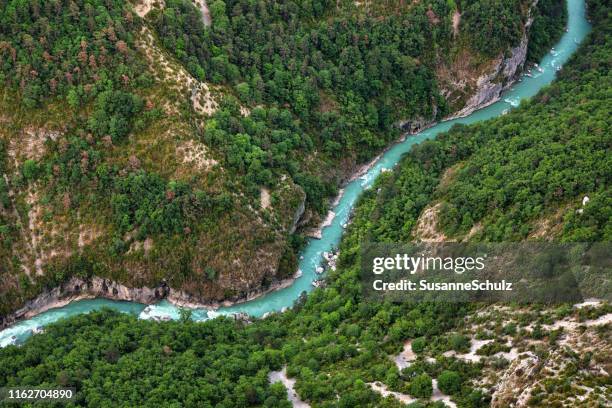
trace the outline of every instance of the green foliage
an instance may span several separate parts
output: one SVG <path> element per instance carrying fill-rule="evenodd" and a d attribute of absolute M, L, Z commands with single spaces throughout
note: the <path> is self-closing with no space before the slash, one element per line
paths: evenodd
<path fill-rule="evenodd" d="M 491 356 L 500 352 L 509 352 L 511 348 L 497 341 L 492 342 L 488 343 L 479 348 L 476 352 L 477 355 Z"/>
<path fill-rule="evenodd" d="M 29 159 L 25 161 L 23 165 L 22 172 L 24 178 L 29 181 L 36 179 L 40 170 L 38 164 L 35 160 Z"/>
<path fill-rule="evenodd" d="M 529 36 L 527 60 L 532 62 L 536 62 L 541 59 L 554 43 L 562 36 L 564 29 L 564 24 L 559 23 L 567 21 L 567 6 L 565 0 L 542 0 L 537 2 L 533 15 L 533 21 L 529 31 Z"/>
<path fill-rule="evenodd" d="M 136 57 L 133 48 L 133 40 L 130 30 L 135 30 L 138 23 L 123 0 L 74 0 L 34 1 L 8 0 L 0 2 L 0 81 L 20 90 L 23 105 L 31 107 L 40 103 L 48 96 L 70 94 L 69 101 L 74 108 L 78 103 L 78 96 L 84 96 L 89 92 L 95 92 L 94 85 L 101 77 L 120 83 L 128 83 L 141 74 L 134 66 Z"/>
<path fill-rule="evenodd" d="M 589 41 L 560 73 L 558 80 L 531 100 L 507 115 L 471 126 L 456 126 L 433 141 L 427 141 L 412 149 L 394 175 L 383 180 L 377 185 L 382 189 L 377 196 L 367 195 L 363 200 L 369 202 L 373 226 L 369 231 L 369 240 L 395 242 L 412 239 L 417 219 L 426 206 L 433 202 L 441 202 L 437 228 L 443 230 L 447 236 L 465 236 L 477 223 L 479 227 L 472 238 L 493 241 L 518 240 L 529 237 L 542 217 L 553 217 L 557 211 L 562 211 L 563 225 L 558 238 L 563 241 L 598 241 L 611 239 L 612 199 L 610 188 L 612 161 L 609 151 L 609 127 L 606 89 L 612 87 L 610 72 L 610 42 L 604 28 L 595 31 Z M 450 176 L 440 185 L 441 176 L 448 171 Z M 581 201 L 587 195 L 591 200 L 583 208 Z"/>
<path fill-rule="evenodd" d="M 227 165 L 238 173 L 243 175 L 248 187 L 259 193 L 258 185 L 271 185 L 273 181 L 272 169 L 278 169 L 296 176 L 300 163 L 300 157 L 296 152 L 312 151 L 313 144 L 308 135 L 304 135 L 300 125 L 287 110 L 274 108 L 269 109 L 261 108 L 255 108 L 249 116 L 244 117 L 240 115 L 239 106 L 234 100 L 227 99 L 206 126 L 204 139 L 209 145 L 217 148 L 224 154 Z"/>
<path fill-rule="evenodd" d="M 433 390 L 431 377 L 426 373 L 422 373 L 411 380 L 409 389 L 411 395 L 417 398 L 430 398 L 432 394 Z"/>
<path fill-rule="evenodd" d="M 216 279 L 217 275 L 217 273 L 215 269 L 209 266 L 207 268 L 206 266 L 204 273 L 205 271 L 206 276 L 209 280 L 213 281 Z"/>
<path fill-rule="evenodd" d="M 522 34 L 521 14 L 520 12 L 521 2 L 517 0 L 463 0 L 462 5 L 463 13 L 462 18 L 461 27 L 468 35 L 469 40 L 473 48 L 477 51 L 489 56 L 495 56 L 504 50 L 517 45 L 520 41 Z"/>
<path fill-rule="evenodd" d="M 422 353 L 425 349 L 427 345 L 427 341 L 425 337 L 420 337 L 415 339 L 414 339 L 411 344 L 411 348 L 413 352 L 418 353 Z"/>
<path fill-rule="evenodd" d="M 143 105 L 143 101 L 138 97 L 127 92 L 116 90 L 109 90 L 99 93 L 95 100 L 94 109 L 88 121 L 88 128 L 95 136 L 100 137 L 108 135 L 112 136 L 112 141 L 116 143 L 122 140 L 131 130 L 134 117 L 142 111 Z"/>
<path fill-rule="evenodd" d="M 509 323 L 503 327 L 502 333 L 505 335 L 513 336 L 517 333 L 517 329 L 516 324 L 512 323 Z"/>
<path fill-rule="evenodd" d="M 195 223 L 189 222 L 207 213 L 211 215 L 213 210 L 218 210 L 216 206 L 219 200 L 202 191 L 193 191 L 187 183 L 173 181 L 167 182 L 157 175 L 143 171 L 135 171 L 124 177 L 116 177 L 114 184 L 115 188 L 111 198 L 111 203 L 114 215 L 114 219 L 120 233 L 125 233 L 138 226 L 140 237 L 163 233 L 182 233 L 185 227 Z"/>
<path fill-rule="evenodd" d="M 8 264 L 10 263 L 9 258 L 11 255 L 11 248 L 13 235 L 16 231 L 12 221 L 7 215 L 11 201 L 9 195 L 9 187 L 4 177 L 6 165 L 5 163 L 6 155 L 5 142 L 0 139 L 0 239 L 0 259 L 7 264 L 5 268 L 9 270 Z M 4 272 L 1 267 L 0 272 Z"/>
<path fill-rule="evenodd" d="M 184 308 L 180 308 L 179 311 L 179 321 L 183 322 L 184 323 L 190 321 L 192 318 L 193 313 L 191 309 Z"/>
<path fill-rule="evenodd" d="M 204 27 L 201 12 L 188 0 L 167 0 L 162 8 L 154 7 L 144 22 L 133 13 L 133 3 L 120 0 L 70 0 L 32 1 L 9 0 L 0 2 L 0 85 L 27 107 L 25 113 L 66 109 L 63 134 L 45 144 L 45 154 L 38 162 L 27 162 L 17 183 L 38 179 L 47 220 L 64 219 L 74 228 L 77 217 L 94 215 L 102 233 L 96 240 L 111 259 L 104 259 L 116 277 L 125 277 L 124 254 L 137 262 L 143 260 L 140 251 L 128 251 L 134 240 L 155 237 L 155 248 L 148 261 L 172 258 L 172 278 L 184 283 L 191 279 L 193 270 L 209 264 L 208 255 L 217 251 L 211 245 L 200 266 L 194 261 L 197 232 L 202 238 L 227 220 L 212 221 L 225 211 L 240 211 L 258 199 L 262 186 L 274 187 L 287 176 L 306 191 L 308 209 L 325 213 L 329 196 L 336 192 L 338 183 L 357 163 L 368 160 L 401 133 L 395 124 L 401 119 L 436 120 L 449 112 L 435 79 L 439 50 L 448 49 L 452 30 L 449 17 L 456 6 L 453 2 L 434 0 L 400 8 L 383 5 L 384 14 L 370 15 L 350 2 L 323 1 L 289 2 L 235 0 L 209 2 L 213 27 Z M 143 52 L 135 52 L 136 42 L 144 34 L 144 23 L 154 36 L 197 79 L 222 85 L 214 89 L 227 97 L 213 117 L 207 119 L 203 129 L 186 105 L 179 105 L 180 120 L 209 147 L 213 157 L 221 163 L 210 172 L 175 184 L 159 166 L 159 156 L 168 155 L 168 145 L 150 147 L 141 132 L 161 115 L 152 99 L 169 90 L 153 88 Z M 265 214 L 266 237 L 248 237 L 245 247 L 271 241 L 285 215 L 275 207 Z M 277 276 L 293 272 L 296 256 L 285 242 Z M 15 220 L 1 220 L 3 245 L 10 246 Z M 72 276 L 59 268 L 52 281 Z M 206 281 L 215 282 L 217 273 L 206 272 Z M 160 279 L 154 272 L 146 272 L 143 279 Z M 241 229 L 232 225 L 227 238 Z M 232 207 L 237 196 L 241 206 Z"/>
<path fill-rule="evenodd" d="M 444 370 L 437 378 L 438 382 L 438 386 L 440 390 L 444 393 L 448 395 L 455 395 L 461 391 L 462 380 L 460 375 L 454 371 Z"/>
<path fill-rule="evenodd" d="M 470 342 L 469 338 L 463 335 L 457 334 L 452 334 L 449 339 L 449 345 L 451 349 L 456 351 L 460 353 L 467 352 L 470 346 Z"/>
<path fill-rule="evenodd" d="M 448 112 L 445 101 L 439 94 L 434 73 L 437 60 L 431 51 L 437 47 L 448 47 L 452 29 L 450 19 L 445 17 L 433 25 L 428 14 L 431 10 L 440 16 L 449 16 L 455 5 L 439 1 L 415 5 L 404 13 L 391 13 L 382 19 L 354 14 L 328 0 L 302 3 L 262 2 L 256 4 L 245 0 L 228 2 L 217 1 L 209 5 L 212 18 L 212 27 L 204 27 L 199 11 L 187 0 L 166 1 L 163 10 L 154 10 L 146 16 L 167 50 L 174 53 L 194 76 L 232 87 L 242 106 L 265 106 L 270 108 L 253 108 L 252 118 L 240 116 L 237 102 L 227 102 L 215 115 L 215 123 L 207 125 L 205 140 L 222 151 L 225 157 L 225 167 L 235 170 L 254 197 L 258 186 L 273 183 L 279 175 L 287 173 L 306 190 L 309 204 L 322 212 L 329 189 L 318 179 L 317 170 L 306 163 L 316 151 L 318 160 L 329 163 L 348 154 L 363 162 L 398 136 L 399 130 L 392 125 L 399 120 L 414 118 L 438 119 Z M 481 9 L 498 8 L 498 3 L 487 4 Z M 517 7 L 503 11 L 520 15 Z M 473 21 L 471 25 L 478 29 L 482 21 Z M 434 38 L 434 44 L 425 38 Z"/>
<path fill-rule="evenodd" d="M 285 398 L 277 387 L 271 388 L 266 377 L 267 371 L 277 366 L 273 352 L 264 345 L 273 339 L 272 333 L 264 334 L 260 342 L 254 341 L 257 331 L 242 327 L 230 319 L 217 319 L 204 325 L 188 321 L 166 323 L 159 325 L 141 321 L 132 316 L 109 311 L 101 311 L 47 327 L 45 336 L 36 336 L 23 348 L 9 347 L 0 350 L 0 383 L 29 385 L 49 383 L 81 389 L 75 403 L 80 406 L 103 406 L 120 402 L 130 406 L 217 406 L 236 407 L 262 404 L 268 397 Z M 36 364 L 36 370 L 24 369 L 28 364 Z M 141 375 L 125 375 L 129 371 L 139 371 Z M 30 357 L 20 354 L 27 349 Z"/>
<path fill-rule="evenodd" d="M 470 168 L 478 185 L 489 186 L 480 180 L 480 169 L 467 161 L 482 149 L 502 149 L 505 142 L 521 151 L 521 127 L 513 128 L 510 119 L 502 118 L 478 126 L 457 128 L 437 141 L 424 143 L 409 154 L 396 174 L 386 176 L 379 182 L 380 194 L 375 188 L 366 193 L 355 210 L 353 221 L 341 244 L 338 270 L 329 272 L 328 286 L 300 299 L 292 310 L 245 325 L 225 317 L 205 322 L 149 322 L 107 311 L 74 317 L 49 326 L 45 334 L 33 336 L 23 346 L 0 349 L 0 386 L 53 384 L 77 388 L 77 406 L 210 406 L 229 407 L 264 406 L 287 407 L 285 387 L 269 384 L 267 374 L 286 365 L 288 375 L 296 380 L 297 393 L 314 406 L 397 406 L 397 401 L 384 400 L 367 386 L 366 382 L 383 381 L 391 387 L 400 387 L 406 378 L 411 395 L 428 399 L 432 393 L 431 375 L 437 376 L 441 388 L 450 393 L 460 393 L 460 406 L 485 407 L 491 399 L 481 391 L 468 388 L 481 366 L 465 363 L 444 362 L 452 367 L 417 361 L 400 375 L 390 357 L 410 337 L 422 352 L 427 337 L 445 345 L 447 333 L 457 331 L 471 306 L 462 304 L 398 304 L 369 302 L 363 298 L 359 279 L 360 243 L 367 239 L 409 241 L 416 218 L 434 197 L 446 197 L 453 186 L 437 194 L 438 181 L 449 166 L 462 162 L 462 169 Z M 76 136 L 63 151 L 52 156 L 62 173 L 81 167 L 78 153 L 83 149 L 94 155 L 80 176 L 92 177 L 115 193 L 117 204 L 115 217 L 126 220 L 126 229 L 140 226 L 162 234 L 174 230 L 199 202 L 197 191 L 182 183 L 173 184 L 143 170 L 123 173 L 107 166 L 89 166 L 97 149 Z M 596 90 L 581 92 L 588 87 L 579 74 L 601 81 L 603 71 L 608 69 L 605 53 L 594 57 L 588 47 L 580 60 L 574 59 L 563 78 L 531 103 L 507 117 L 538 116 L 542 111 L 553 124 L 558 116 L 575 114 L 579 127 L 556 127 L 565 144 L 593 133 L 593 146 L 599 146 L 597 138 L 602 129 Z M 251 120 L 216 118 L 217 124 L 206 130 L 206 138 L 219 131 L 245 148 L 235 154 L 248 160 L 267 158 L 259 153 L 273 139 L 273 131 L 298 131 L 305 122 L 291 110 L 291 122 L 269 121 L 272 107 L 253 113 Z M 248 18 L 236 2 L 216 1 L 209 6 L 219 30 L 231 31 L 235 21 Z M 576 108 L 586 103 L 598 119 L 592 123 Z M 546 151 L 554 137 L 543 137 L 539 147 Z M 307 3 L 320 14 L 325 10 L 318 1 Z M 274 5 L 282 10 L 299 7 L 290 2 Z M 603 228 L 600 219 L 592 225 L 595 237 Z M 466 347 L 462 338 L 448 340 L 458 348 Z M 516 201 L 510 208 L 521 214 L 523 201 Z M 255 140 L 254 135 L 269 140 L 242 145 L 243 140 Z M 233 155 L 232 147 L 219 140 L 218 145 Z M 566 99 L 565 92 L 578 91 L 577 99 Z M 234 171 L 251 174 L 236 161 Z M 251 128 L 265 125 L 273 130 L 260 132 Z M 596 35 L 591 38 L 601 46 L 606 42 Z M 599 167 L 588 165 L 583 175 L 590 176 L 589 169 Z M 571 104 L 557 104 L 556 98 Z M 585 227 L 579 223 L 571 231 Z M 598 185 L 607 186 L 605 177 Z M 579 156 L 589 157 L 586 149 Z M 54 170 L 45 166 L 46 175 Z M 163 214 L 173 216 L 165 222 Z M 297 179 L 306 172 L 296 172 Z M 529 121 L 544 121 L 531 117 Z"/>

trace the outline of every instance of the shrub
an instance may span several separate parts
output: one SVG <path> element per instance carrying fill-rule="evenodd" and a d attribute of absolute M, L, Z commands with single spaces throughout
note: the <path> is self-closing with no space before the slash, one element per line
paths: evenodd
<path fill-rule="evenodd" d="M 458 352 L 465 352 L 469 350 L 470 345 L 470 341 L 466 336 L 458 334 L 454 334 L 450 337 L 449 342 L 449 344 L 452 349 Z"/>
<path fill-rule="evenodd" d="M 420 353 L 423 352 L 426 346 L 426 340 L 424 337 L 420 337 L 413 340 L 411 344 L 412 351 L 416 353 Z"/>
<path fill-rule="evenodd" d="M 430 398 L 433 392 L 432 381 L 431 377 L 428 374 L 424 373 L 419 375 L 412 380 L 410 384 L 410 394 L 417 398 Z"/>
<path fill-rule="evenodd" d="M 438 386 L 440 390 L 444 393 L 449 395 L 453 395 L 459 393 L 461 389 L 462 379 L 460 375 L 456 371 L 444 370 L 438 377 Z"/>

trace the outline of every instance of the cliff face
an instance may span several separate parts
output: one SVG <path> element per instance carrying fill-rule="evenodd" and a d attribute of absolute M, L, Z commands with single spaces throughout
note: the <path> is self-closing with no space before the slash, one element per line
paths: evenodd
<path fill-rule="evenodd" d="M 242 291 L 233 297 L 220 301 L 215 301 L 190 294 L 182 290 L 172 288 L 164 281 L 154 287 L 129 287 L 113 280 L 99 277 L 86 278 L 74 277 L 59 286 L 46 290 L 40 295 L 24 304 L 20 309 L 6 316 L 0 316 L 0 330 L 5 328 L 20 320 L 29 318 L 53 308 L 64 306 L 72 301 L 84 299 L 101 298 L 122 301 L 127 301 L 145 304 L 154 304 L 165 299 L 178 306 L 193 308 L 212 308 L 227 307 L 237 303 L 248 301 L 275 290 L 281 289 L 290 285 L 297 276 L 293 276 L 286 279 L 277 281 L 271 285 L 263 286 L 258 286 L 254 289 Z"/>
<path fill-rule="evenodd" d="M 475 79 L 475 89 L 462 107 L 448 119 L 467 116 L 476 110 L 489 105 L 499 100 L 502 92 L 511 86 L 521 73 L 526 60 L 528 48 L 528 33 L 533 20 L 531 15 L 532 11 L 537 4 L 536 0 L 529 6 L 527 13 L 526 21 L 520 43 L 509 51 L 509 56 L 499 55 L 488 68 Z M 469 74 L 462 78 L 456 78 L 443 92 L 450 96 L 454 92 L 460 89 L 470 88 Z"/>
<path fill-rule="evenodd" d="M 501 93 L 511 85 L 520 73 L 525 62 L 527 51 L 527 37 L 525 33 L 522 39 L 520 45 L 512 49 L 509 57 L 505 58 L 499 57 L 494 65 L 491 71 L 480 76 L 476 81 L 476 90 L 471 98 L 466 102 L 464 107 L 450 117 L 452 118 L 463 117 L 469 115 L 474 111 L 489 105 L 499 100 Z"/>

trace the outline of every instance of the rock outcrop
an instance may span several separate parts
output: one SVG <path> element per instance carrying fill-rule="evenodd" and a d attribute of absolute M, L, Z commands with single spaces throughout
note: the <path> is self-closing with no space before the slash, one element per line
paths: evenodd
<path fill-rule="evenodd" d="M 464 107 L 449 118 L 455 118 L 467 116 L 476 110 L 487 106 L 499 100 L 502 92 L 508 88 L 515 80 L 521 71 L 526 59 L 528 42 L 526 33 L 518 46 L 512 49 L 508 58 L 499 57 L 492 71 L 477 78 L 477 90 L 466 103 Z"/>
<path fill-rule="evenodd" d="M 450 119 L 467 116 L 476 110 L 487 106 L 499 100 L 502 92 L 510 87 L 520 74 L 526 61 L 528 46 L 528 37 L 529 29 L 533 21 L 531 14 L 531 10 L 538 4 L 536 0 L 530 6 L 527 19 L 519 45 L 511 49 L 509 56 L 500 55 L 495 62 L 492 69 L 479 77 L 476 82 L 476 90 L 463 107 L 457 112 L 447 119 Z"/>

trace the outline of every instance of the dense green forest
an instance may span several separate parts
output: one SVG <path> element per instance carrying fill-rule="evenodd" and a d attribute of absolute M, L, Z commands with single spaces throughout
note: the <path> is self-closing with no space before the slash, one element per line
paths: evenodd
<path fill-rule="evenodd" d="M 69 100 L 78 103 L 75 99 L 86 94 L 95 96 L 106 82 L 125 83 L 141 80 L 140 76 L 141 70 L 137 69 L 132 32 L 139 24 L 127 8 L 124 1 L 118 0 L 105 2 L 87 1 L 68 2 L 62 1 L 15 1 L 3 0 L 0 4 L 0 54 L 2 58 L 2 68 L 0 72 L 0 84 L 8 83 L 11 87 L 18 87 L 21 94 L 21 102 L 28 107 L 41 103 L 48 96 L 70 94 Z"/>
<path fill-rule="evenodd" d="M 386 175 L 361 199 L 340 248 L 339 269 L 328 274 L 328 286 L 300 299 L 293 309 L 249 324 L 225 317 L 202 323 L 191 322 L 189 312 L 183 312 L 181 321 L 156 323 L 108 311 L 75 317 L 49 326 L 44 334 L 33 336 L 23 345 L 0 348 L 0 386 L 56 385 L 77 387 L 77 405 L 232 407 L 260 406 L 275 407 L 290 406 L 283 386 L 267 382 L 267 372 L 286 366 L 288 375 L 297 379 L 296 388 L 301 398 L 318 407 L 400 407 L 395 398 L 384 399 L 367 384 L 379 380 L 390 389 L 422 399 L 413 407 L 442 407 L 443 402 L 429 402 L 433 380 L 461 407 L 488 407 L 491 396 L 472 384 L 491 363 L 498 371 L 508 364 L 499 358 L 488 363 L 471 363 L 441 354 L 449 351 L 466 352 L 471 341 L 459 333 L 450 335 L 477 306 L 460 304 L 382 304 L 363 301 L 358 275 L 360 247 L 362 240 L 405 241 L 412 239 L 416 222 L 423 209 L 437 200 L 445 200 L 440 226 L 449 234 L 461 235 L 476 222 L 483 228 L 469 239 L 516 240 L 530 235 L 522 226 L 568 205 L 560 232 L 552 238 L 566 240 L 610 240 L 610 146 L 607 109 L 609 102 L 611 41 L 607 2 L 588 1 L 595 30 L 552 85 L 508 115 L 469 127 L 456 127 L 434 141 L 425 142 L 411 151 L 393 173 Z M 519 325 L 498 322 L 497 334 L 532 338 L 554 348 L 560 332 L 544 330 L 541 326 L 552 318 L 574 314 L 584 320 L 610 311 L 575 310 L 563 305 L 551 311 L 539 308 L 517 314 Z M 559 384 L 551 379 L 546 389 L 530 400 L 532 405 L 552 406 L 545 396 L 568 391 L 569 384 L 580 379 L 578 371 L 590 358 L 566 357 L 576 362 L 571 372 L 564 372 Z M 397 354 L 405 340 L 412 339 L 412 349 L 420 358 L 401 372 L 388 356 Z M 255 117 L 290 133 L 292 124 L 261 110 Z M 497 340 L 478 352 L 489 356 L 506 347 Z M 584 193 L 592 198 L 580 214 L 576 212 Z M 160 183 L 134 174 L 132 183 Z M 604 378 L 596 377 L 590 385 L 610 386 Z M 177 186 L 180 196 L 193 194 L 188 188 Z M 448 168 L 455 168 L 453 177 L 443 177 Z M 534 350 L 543 360 L 548 352 L 538 349 Z M 436 356 L 433 361 L 421 357 L 426 353 Z M 531 332 L 524 328 L 535 324 Z"/>
<path fill-rule="evenodd" d="M 154 10 L 146 16 L 160 36 L 166 49 L 173 51 L 196 78 L 230 86 L 241 103 L 247 106 L 258 106 L 256 114 L 237 121 L 237 109 L 227 105 L 220 109 L 206 127 L 204 141 L 222 151 L 229 167 L 244 176 L 250 187 L 273 183 L 272 171 L 290 174 L 306 191 L 310 202 L 323 211 L 323 198 L 329 193 L 321 183 L 317 187 L 304 172 L 303 157 L 313 157 L 316 149 L 331 161 L 347 155 L 356 155 L 358 161 L 364 161 L 397 137 L 400 130 L 393 126 L 398 119 L 423 117 L 427 120 L 439 119 L 447 113 L 444 99 L 439 95 L 434 74 L 436 47 L 448 47 L 450 32 L 449 18 L 438 24 L 431 24 L 426 14 L 427 4 L 419 4 L 404 13 L 394 13 L 382 19 L 357 15 L 343 8 L 336 10 L 336 1 L 286 2 L 215 1 L 210 4 L 212 27 L 205 27 L 196 8 L 188 0 L 172 0 L 161 10 Z M 451 12 L 446 1 L 431 2 L 440 16 L 449 16 Z M 436 46 L 426 46 L 426 38 L 434 38 Z"/>

